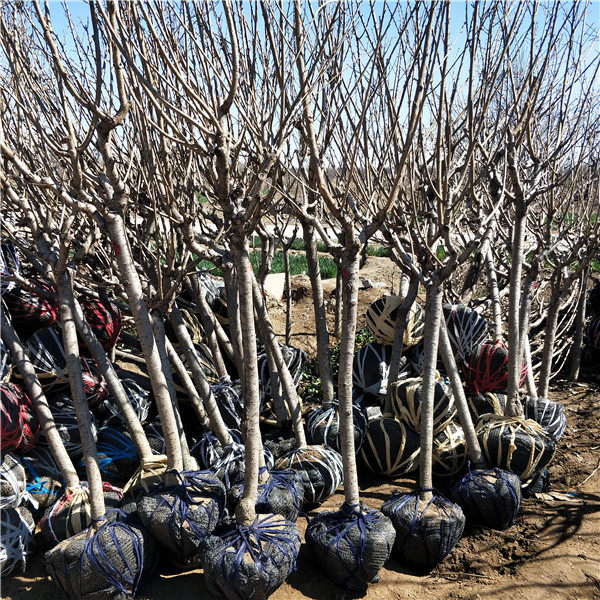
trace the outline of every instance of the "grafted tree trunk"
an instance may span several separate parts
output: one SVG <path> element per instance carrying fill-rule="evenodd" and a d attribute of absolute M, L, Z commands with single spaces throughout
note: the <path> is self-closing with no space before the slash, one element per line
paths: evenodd
<path fill-rule="evenodd" d="M 356 451 L 354 439 L 354 429 L 352 399 L 353 378 L 352 373 L 356 330 L 358 295 L 358 276 L 359 266 L 358 243 L 354 240 L 347 240 L 346 249 L 342 263 L 343 293 L 343 319 L 342 334 L 339 363 L 338 388 L 340 432 L 340 438 L 344 472 L 344 484 L 345 500 L 348 505 L 359 507 L 359 490 L 356 461 Z"/>
<path fill-rule="evenodd" d="M 390 415 L 392 412 L 391 398 L 392 394 L 391 389 L 392 383 L 397 381 L 402 354 L 403 346 L 403 339 L 409 312 L 416 298 L 418 292 L 419 282 L 415 277 L 411 278 L 407 288 L 403 285 L 404 279 L 404 275 L 401 281 L 400 292 L 404 299 L 398 310 L 395 324 L 394 339 L 388 377 L 388 382 L 384 410 L 384 415 Z"/>
<path fill-rule="evenodd" d="M 468 456 L 474 467 L 479 468 L 484 465 L 484 461 L 483 456 L 472 419 L 462 383 L 458 370 L 450 342 L 445 321 L 443 318 L 440 318 L 439 350 L 447 373 L 449 377 L 462 428 L 465 434 Z"/>
<path fill-rule="evenodd" d="M 302 222 L 303 236 L 311 285 L 315 318 L 317 345 L 317 355 L 319 374 L 322 382 L 323 398 L 323 408 L 330 408 L 334 400 L 334 388 L 329 346 L 330 342 L 327 321 L 322 283 L 318 258 L 314 227 L 309 222 Z M 339 304 L 336 296 L 336 305 Z M 337 291 L 342 293 L 341 288 Z"/>
<path fill-rule="evenodd" d="M 122 216 L 112 212 L 107 219 L 111 240 L 117 261 L 123 286 L 127 295 L 146 363 L 147 370 L 160 417 L 166 448 L 169 469 L 182 470 L 183 466 L 182 456 L 175 417 L 167 384 L 163 372 L 159 351 L 154 337 L 147 306 L 143 296 L 140 278 L 136 271 L 126 235 Z"/>
<path fill-rule="evenodd" d="M 73 488 L 79 485 L 80 481 L 72 461 L 56 428 L 52 413 L 34 368 L 23 348 L 22 344 L 3 310 L 1 310 L 1 333 L 2 339 L 9 351 L 12 360 L 22 377 L 28 395 L 31 399 L 43 432 L 53 457 L 65 481 L 67 488 Z"/>
<path fill-rule="evenodd" d="M 67 270 L 55 274 L 63 341 L 69 377 L 70 388 L 78 424 L 85 463 L 88 485 L 92 521 L 95 522 L 103 517 L 106 512 L 103 493 L 102 477 L 98 462 L 97 451 L 91 428 L 91 415 L 88 405 L 83 382 L 76 328 L 74 318 L 74 299 L 70 277 Z"/>
<path fill-rule="evenodd" d="M 196 351 L 188 331 L 184 323 L 180 310 L 175 306 L 173 306 L 170 315 L 170 321 L 172 325 L 187 361 L 194 382 L 203 401 L 204 407 L 210 421 L 211 427 L 216 436 L 223 445 L 231 444 L 233 440 L 228 429 L 223 420 L 210 386 L 203 371 Z"/>
<path fill-rule="evenodd" d="M 424 337 L 424 361 L 422 387 L 422 394 L 420 446 L 420 498 L 427 503 L 432 497 L 431 490 L 433 486 L 432 472 L 433 422 L 436 356 L 437 358 L 440 327 L 442 316 L 442 290 L 441 281 L 433 274 L 433 280 L 428 286 L 426 292 L 426 302 L 425 313 L 428 317 L 425 322 Z"/>
<path fill-rule="evenodd" d="M 87 322 L 78 301 L 74 298 L 74 309 L 73 314 L 77 331 L 94 359 L 100 371 L 107 382 L 110 391 L 116 402 L 117 406 L 125 421 L 129 433 L 142 461 L 152 458 L 153 454 L 142 426 L 136 413 L 129 400 L 123 385 L 106 353 Z"/>
<path fill-rule="evenodd" d="M 583 339 L 586 305 L 586 292 L 588 276 L 588 270 L 587 268 L 581 273 L 580 280 L 580 288 L 577 309 L 574 338 L 570 360 L 570 369 L 569 378 L 571 382 L 577 381 L 579 374 L 580 362 Z"/>

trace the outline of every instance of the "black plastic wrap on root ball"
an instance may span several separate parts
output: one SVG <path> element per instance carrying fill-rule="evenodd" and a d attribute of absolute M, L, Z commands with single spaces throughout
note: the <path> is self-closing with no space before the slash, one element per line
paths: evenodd
<path fill-rule="evenodd" d="M 306 352 L 302 349 L 291 346 L 280 344 L 282 356 L 287 366 L 295 386 L 297 387 L 302 376 L 306 362 Z M 258 357 L 258 363 L 259 378 L 266 396 L 270 398 L 272 393 L 271 388 L 271 374 L 268 366 L 268 362 L 266 354 L 262 353 Z"/>
<path fill-rule="evenodd" d="M 10 379 L 12 372 L 12 363 L 10 355 L 1 339 L 0 340 L 0 383 L 5 383 Z"/>
<path fill-rule="evenodd" d="M 229 600 L 266 600 L 285 580 L 294 569 L 301 542 L 300 535 L 295 525 L 287 521 L 278 515 L 258 515 L 253 523 L 247 526 L 237 525 L 219 537 L 213 536 L 207 540 L 204 553 L 204 571 L 209 591 L 217 597 Z"/>
<path fill-rule="evenodd" d="M 513 524 L 518 516 L 521 500 L 521 482 L 518 476 L 511 472 L 495 468 L 469 470 L 451 489 L 451 499 L 461 506 L 469 522 L 474 525 L 500 530 L 505 529 Z"/>
<path fill-rule="evenodd" d="M 213 473 L 205 471 L 188 471 L 180 473 L 168 473 L 165 480 L 172 479 L 174 483 L 160 489 L 155 489 L 149 494 L 140 497 L 137 501 L 137 509 L 138 515 L 144 526 L 148 528 L 154 538 L 166 551 L 165 556 L 176 565 L 187 567 L 197 565 L 199 548 L 209 534 L 219 525 L 224 513 L 226 497 L 224 485 Z"/>
<path fill-rule="evenodd" d="M 399 560 L 420 571 L 428 572 L 449 554 L 461 538 L 465 524 L 465 517 L 461 507 L 433 490 L 433 497 L 429 500 L 421 500 L 418 491 L 408 494 L 396 495 L 382 505 L 381 510 L 392 522 L 396 531 L 396 539 L 394 545 L 394 553 Z"/>
<path fill-rule="evenodd" d="M 561 403 L 543 398 L 535 398 L 527 397 L 524 402 L 524 413 L 526 418 L 534 420 L 549 434 L 556 440 L 560 439 L 566 430 L 567 422 L 564 407 Z"/>
<path fill-rule="evenodd" d="M 468 401 L 471 412 L 474 418 L 477 419 L 484 414 L 492 413 L 499 415 L 504 415 L 507 399 L 506 395 L 498 392 L 480 392 L 482 393 L 468 395 Z"/>
<path fill-rule="evenodd" d="M 87 297 L 81 299 L 81 307 L 84 315 L 90 327 L 106 352 L 109 352 L 116 344 L 122 329 L 122 316 L 119 307 L 108 298 L 101 298 Z M 84 343 L 80 344 L 84 351 L 87 349 Z"/>
<path fill-rule="evenodd" d="M 63 443 L 67 451 L 73 460 L 77 460 L 83 455 L 83 451 L 78 421 L 74 409 L 65 408 L 64 410 L 52 407 L 52 412 L 56 428 Z M 98 432 L 95 417 L 90 412 L 90 432 L 93 439 L 97 442 L 98 436 Z M 38 444 L 48 448 L 48 443 L 43 431 L 41 431 Z"/>
<path fill-rule="evenodd" d="M 361 448 L 360 455 L 367 468 L 374 473 L 394 477 L 417 470 L 420 451 L 420 438 L 414 431 L 395 419 L 386 417 L 369 420 L 366 437 Z"/>
<path fill-rule="evenodd" d="M 479 442 L 488 463 L 493 466 L 511 471 L 516 474 L 524 481 L 530 478 L 534 472 L 547 466 L 553 458 L 556 447 L 556 442 L 539 424 L 530 419 L 514 418 L 488 414 L 481 417 L 477 424 L 477 433 Z"/>
<path fill-rule="evenodd" d="M 450 477 L 455 475 L 461 471 L 466 464 L 467 456 L 467 451 L 465 435 L 462 427 L 456 423 L 451 421 L 443 431 L 436 435 L 433 441 L 432 458 L 432 470 L 434 475 L 445 477 Z"/>
<path fill-rule="evenodd" d="M 39 524 L 43 536 L 52 546 L 86 529 L 91 523 L 91 511 L 89 501 L 89 493 L 86 481 L 79 486 L 75 488 L 67 488 L 58 501 L 48 508 Z M 123 497 L 122 492 L 104 481 L 103 486 L 104 500 L 108 515 L 110 513 L 109 509 L 118 508 Z"/>
<path fill-rule="evenodd" d="M 524 498 L 529 498 L 534 497 L 535 494 L 547 492 L 550 487 L 550 475 L 547 468 L 536 471 L 530 479 L 522 484 L 521 492 Z"/>
<path fill-rule="evenodd" d="M 243 402 L 241 382 L 237 381 L 220 383 L 212 387 L 213 394 L 218 405 L 223 419 L 229 429 L 241 430 L 241 422 L 243 414 Z M 262 408 L 264 397 L 264 390 L 261 384 L 260 389 L 260 409 L 262 412 Z"/>
<path fill-rule="evenodd" d="M 462 304 L 452 305 L 444 303 L 443 308 L 444 315 L 446 322 L 448 335 L 454 355 L 464 360 L 465 356 L 475 349 L 480 344 L 484 342 L 487 336 L 488 328 L 488 322 L 475 310 Z"/>
<path fill-rule="evenodd" d="M 121 380 L 123 386 L 128 399 L 142 425 L 147 421 L 152 403 L 152 398 L 151 393 L 143 388 L 134 380 L 130 378 L 126 378 Z M 117 401 L 114 397 L 110 396 L 97 406 L 94 411 L 102 425 L 105 421 L 112 420 L 115 418 L 125 423 L 125 420 L 122 413 L 118 407 Z"/>
<path fill-rule="evenodd" d="M 391 521 L 379 511 L 365 506 L 353 507 L 345 503 L 338 511 L 320 513 L 309 522 L 306 532 L 306 541 L 319 565 L 336 584 L 349 591 L 363 591 L 369 582 L 373 581 L 389 557 L 397 534 Z"/>
<path fill-rule="evenodd" d="M 307 419 L 306 432 L 309 443 L 314 445 L 323 444 L 327 445 L 340 452 L 339 407 L 337 401 L 329 408 L 320 407 L 314 410 Z M 359 404 L 353 404 L 353 411 L 354 437 L 355 451 L 358 452 L 363 442 L 367 426 L 367 418 Z"/>
<path fill-rule="evenodd" d="M 53 456 L 49 449 L 37 445 L 28 455 L 21 458 L 22 463 L 25 469 L 27 480 L 27 492 L 38 503 L 38 510 L 43 510 L 54 503 L 62 493 L 64 483 L 61 472 L 56 464 Z"/>
<path fill-rule="evenodd" d="M 379 343 L 369 343 L 360 348 L 354 355 L 353 364 L 353 386 L 366 394 L 369 394 L 377 397 L 380 393 L 385 393 L 387 388 L 390 362 L 392 350 L 392 346 L 384 346 Z M 404 359 L 404 366 L 408 362 Z"/>
<path fill-rule="evenodd" d="M 150 535 L 137 521 L 118 510 L 119 514 L 116 520 L 105 521 L 94 531 L 90 528 L 62 542 L 46 553 L 45 558 L 47 569 L 52 579 L 67 598 L 74 600 L 102 600 L 106 598 L 124 600 L 134 596 L 142 579 L 152 573 L 156 564 L 157 556 L 156 546 Z"/>
<path fill-rule="evenodd" d="M 223 446 L 215 434 L 211 430 L 201 434 L 197 442 L 192 447 L 190 451 L 193 457 L 198 461 L 198 465 L 200 469 L 212 469 L 217 462 L 222 459 L 228 446 Z M 229 431 L 235 443 L 241 444 L 241 434 L 237 431 L 231 430 Z"/>
<path fill-rule="evenodd" d="M 114 485 L 124 485 L 133 474 L 140 462 L 139 455 L 129 433 L 121 422 L 117 420 L 116 427 L 104 427 L 99 430 L 97 446 L 98 456 L 98 463 L 104 480 Z"/>
<path fill-rule="evenodd" d="M 301 477 L 304 487 L 304 505 L 312 505 L 320 503 L 333 494 L 343 482 L 343 476 L 342 457 L 338 452 L 328 446 L 317 445 L 297 448 L 277 460 L 275 466 L 276 470 L 293 470 Z"/>
<path fill-rule="evenodd" d="M 373 335 L 378 342 L 389 346 L 393 345 L 395 330 L 395 323 L 399 307 L 403 300 L 400 296 L 394 295 L 389 295 L 378 299 L 371 304 L 366 312 L 366 322 Z M 424 311 L 418 303 L 414 302 L 411 307 L 408 314 L 403 339 L 403 348 L 406 349 L 411 347 L 418 343 L 423 337 L 424 333 Z"/>
<path fill-rule="evenodd" d="M 34 547 L 34 535 L 35 523 L 31 514 L 26 507 L 22 506 L 16 508 L 12 507 L 0 509 L 0 575 L 5 576 L 16 570 L 25 571 L 28 556 L 32 554 Z"/>
<path fill-rule="evenodd" d="M 2 455 L 2 462 L 0 465 L 0 508 L 16 507 L 19 506 L 26 495 L 26 474 L 23 466 L 17 457 L 9 453 Z"/>
<path fill-rule="evenodd" d="M 223 456 L 211 466 L 210 470 L 218 476 L 224 483 L 227 492 L 236 484 L 243 481 L 245 473 L 245 445 L 235 442 L 224 447 Z M 269 449 L 263 446 L 265 463 L 266 468 L 269 470 L 274 466 L 274 459 Z"/>
<path fill-rule="evenodd" d="M 287 521 L 295 523 L 303 504 L 304 494 L 304 486 L 301 478 L 295 471 L 283 471 L 271 470 L 267 481 L 258 486 L 258 496 L 255 508 L 258 514 L 274 514 L 283 516 Z M 241 483 L 232 488 L 229 497 L 230 504 L 235 507 L 242 496 L 245 484 Z"/>

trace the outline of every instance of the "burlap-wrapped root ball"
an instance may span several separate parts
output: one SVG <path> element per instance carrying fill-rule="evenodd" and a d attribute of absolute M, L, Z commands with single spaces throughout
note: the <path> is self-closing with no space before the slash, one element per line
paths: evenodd
<path fill-rule="evenodd" d="M 53 546 L 60 542 L 77 534 L 89 527 L 92 521 L 87 482 L 81 482 L 80 486 L 67 489 L 52 506 L 48 508 L 39 524 L 42 534 L 48 543 Z M 118 508 L 123 497 L 122 492 L 104 481 L 103 486 L 104 500 L 108 515 L 110 510 Z"/>
<path fill-rule="evenodd" d="M 453 476 L 460 472 L 465 466 L 467 458 L 467 450 L 465 436 L 464 432 L 461 426 L 451 421 L 440 433 L 436 435 L 433 441 L 432 458 L 432 470 L 434 475 L 445 477 Z"/>
<path fill-rule="evenodd" d="M 379 511 L 365 506 L 353 507 L 345 503 L 338 511 L 323 512 L 310 520 L 306 532 L 306 541 L 318 564 L 337 585 L 349 591 L 364 591 L 368 583 L 378 577 L 378 573 L 390 556 L 396 535 L 394 528 L 390 520 Z"/>
<path fill-rule="evenodd" d="M 200 546 L 219 524 L 223 516 L 226 500 L 226 493 L 224 485 L 212 472 L 196 472 L 170 473 L 166 475 L 166 487 L 152 490 L 149 494 L 140 497 L 137 501 L 137 511 L 141 521 L 161 547 L 165 549 L 164 556 L 177 566 L 190 567 L 198 566 Z"/>
<path fill-rule="evenodd" d="M 0 430 L 0 450 L 5 451 L 15 451 L 22 454 L 26 453 L 33 447 L 38 436 L 40 427 L 31 401 L 27 395 L 18 385 L 9 382 L 0 384 L 0 409 L 1 413 Z"/>
<path fill-rule="evenodd" d="M 485 414 L 491 413 L 499 415 L 503 415 L 505 411 L 507 399 L 506 395 L 496 392 L 483 392 L 481 393 L 468 395 L 468 401 L 471 412 L 475 420 Z"/>
<path fill-rule="evenodd" d="M 243 481 L 245 473 L 245 445 L 235 442 L 226 446 L 220 459 L 211 466 L 210 470 L 218 476 L 223 482 L 227 492 L 236 484 Z M 274 466 L 274 459 L 272 453 L 268 448 L 263 446 L 265 465 L 268 471 Z"/>
<path fill-rule="evenodd" d="M 420 438 L 413 430 L 407 427 L 402 423 L 393 418 L 382 417 L 369 421 L 366 435 L 360 453 L 362 460 L 368 469 L 374 473 L 391 477 L 396 477 L 414 471 L 418 468 L 418 463 L 420 452 Z"/>
<path fill-rule="evenodd" d="M 301 477 L 304 487 L 304 505 L 310 505 L 319 504 L 334 493 L 343 482 L 343 476 L 342 457 L 338 452 L 328 446 L 320 445 L 314 445 L 295 449 L 279 458 L 274 466 L 278 470 L 293 470 Z"/>
<path fill-rule="evenodd" d="M 411 378 L 392 384 L 392 407 L 398 419 L 406 424 L 419 434 L 421 430 L 422 384 L 422 378 Z M 434 391 L 434 402 L 433 429 L 434 435 L 441 432 L 455 417 L 457 413 L 451 388 L 445 382 L 436 381 Z"/>
<path fill-rule="evenodd" d="M 340 452 L 340 433 L 339 428 L 340 424 L 338 403 L 335 401 L 332 407 L 328 408 L 321 407 L 313 411 L 307 419 L 306 431 L 308 442 L 315 445 L 322 444 L 327 445 Z M 359 404 L 353 404 L 353 417 L 355 450 L 358 452 L 363 442 L 367 425 L 367 419 L 365 414 Z"/>
<path fill-rule="evenodd" d="M 225 598 L 229 600 L 240 600 L 244 599 L 265 600 L 280 586 L 294 569 L 301 542 L 300 535 L 295 525 L 287 521 L 279 515 L 258 515 L 253 523 L 247 526 L 237 525 L 219 537 L 214 536 L 207 540 L 204 555 L 204 572 L 209 591 L 218 598 Z"/>
<path fill-rule="evenodd" d="M 157 557 L 156 545 L 149 534 L 136 519 L 128 518 L 123 512 L 119 520 L 105 521 L 95 530 L 91 527 L 62 542 L 46 553 L 45 558 L 47 569 L 52 579 L 67 598 L 75 600 L 103 600 L 107 598 L 123 600 L 134 596 L 141 581 L 154 570 Z"/>
<path fill-rule="evenodd" d="M 476 394 L 483 392 L 502 392 L 506 390 L 508 381 L 508 367 L 509 355 L 506 345 L 501 341 L 485 342 L 466 355 L 462 367 L 466 383 L 470 390 Z M 523 362 L 521 369 L 519 386 L 523 384 L 526 374 L 526 366 Z"/>
<path fill-rule="evenodd" d="M 530 498 L 535 496 L 535 494 L 547 492 L 550 487 L 550 474 L 546 467 L 535 472 L 531 478 L 525 482 L 523 482 L 521 488 L 522 496 L 525 498 Z"/>
<path fill-rule="evenodd" d="M 98 340 L 106 352 L 109 352 L 116 344 L 122 329 L 122 318 L 120 310 L 116 304 L 107 298 L 101 298 L 87 297 L 81 299 L 81 308 L 86 319 Z M 87 349 L 84 343 L 79 344 L 84 352 Z"/>
<path fill-rule="evenodd" d="M 556 441 L 535 421 L 489 414 L 481 417 L 477 424 L 477 431 L 478 439 L 488 464 L 513 472 L 524 481 L 530 478 L 534 472 L 547 466 L 553 458 L 556 447 Z"/>
<path fill-rule="evenodd" d="M 394 553 L 397 559 L 419 571 L 428 572 L 449 554 L 461 538 L 465 524 L 465 516 L 460 506 L 450 501 L 439 493 L 433 491 L 433 497 L 429 500 L 422 500 L 418 492 L 396 495 L 382 505 L 381 510 L 392 522 L 396 531 L 396 539 L 394 545 Z"/>
<path fill-rule="evenodd" d="M 21 506 L 16 508 L 12 507 L 0 509 L 0 574 L 5 576 L 17 570 L 24 572 L 26 567 L 27 557 L 33 553 L 34 545 L 34 535 L 35 523 L 31 514 L 26 507 Z"/>
<path fill-rule="evenodd" d="M 377 300 L 371 304 L 366 313 L 366 319 L 367 325 L 378 343 L 389 346 L 393 345 L 396 319 L 399 307 L 403 300 L 400 296 L 394 295 L 388 295 Z M 423 338 L 424 332 L 424 312 L 420 305 L 415 300 L 408 314 L 403 339 L 403 348 L 407 349 L 415 345 Z"/>
<path fill-rule="evenodd" d="M 63 491 L 63 482 L 62 475 L 49 449 L 39 445 L 37 445 L 27 456 L 23 456 L 21 460 L 26 472 L 27 484 L 27 493 L 38 503 L 38 510 L 42 511 L 56 502 Z"/>
<path fill-rule="evenodd" d="M 502 530 L 513 524 L 518 516 L 521 500 L 521 482 L 518 476 L 511 472 L 495 468 L 469 470 L 451 489 L 451 499 L 461 506 L 467 518 L 473 525 Z"/>
<path fill-rule="evenodd" d="M 301 477 L 295 471 L 284 471 L 270 470 L 268 480 L 258 486 L 258 496 L 255 509 L 258 514 L 273 514 L 283 516 L 287 522 L 295 523 L 303 504 L 304 496 L 304 487 Z M 234 509 L 242 496 L 245 484 L 241 483 L 232 488 L 229 497 L 230 503 Z"/>
<path fill-rule="evenodd" d="M 527 397 L 524 402 L 524 413 L 526 418 L 534 420 L 549 434 L 556 440 L 560 439 L 564 433 L 567 425 L 564 407 L 561 403 L 543 398 L 535 398 Z"/>
<path fill-rule="evenodd" d="M 16 456 L 6 452 L 2 458 L 2 462 L 0 466 L 0 508 L 15 508 L 20 505 L 26 494 L 26 474 L 23 466 Z"/>
<path fill-rule="evenodd" d="M 444 303 L 443 308 L 444 315 L 446 322 L 448 335 L 453 352 L 455 356 L 464 360 L 464 358 L 486 340 L 488 329 L 488 322 L 475 310 L 462 304 L 452 305 Z"/>

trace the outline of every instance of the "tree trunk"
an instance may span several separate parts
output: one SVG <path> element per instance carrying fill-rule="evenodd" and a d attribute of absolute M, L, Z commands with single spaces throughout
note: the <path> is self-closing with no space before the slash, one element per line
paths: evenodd
<path fill-rule="evenodd" d="M 121 381 L 115 371 L 102 346 L 98 341 L 93 331 L 85 319 L 79 302 L 74 298 L 74 310 L 73 314 L 77 330 L 90 352 L 103 376 L 106 380 L 110 391 L 116 402 L 117 406 L 125 421 L 129 433 L 142 461 L 152 458 L 153 454 L 142 426 L 136 412 L 131 404 Z"/>
<path fill-rule="evenodd" d="M 65 481 L 67 488 L 73 488 L 78 486 L 80 481 L 72 461 L 56 428 L 52 413 L 34 368 L 23 348 L 22 344 L 6 316 L 4 310 L 0 310 L 1 320 L 1 336 L 10 353 L 11 358 L 23 379 L 24 385 L 32 402 L 42 430 L 54 459 Z"/>
<path fill-rule="evenodd" d="M 537 397 L 537 393 L 534 376 L 533 370 L 531 353 L 530 346 L 529 336 L 528 333 L 525 337 L 523 342 L 524 346 L 524 359 L 527 367 L 526 382 L 527 392 L 530 397 L 535 398 Z"/>
<path fill-rule="evenodd" d="M 419 282 L 415 277 L 411 278 L 407 289 L 403 290 L 402 279 L 401 282 L 401 292 L 405 292 L 404 299 L 398 310 L 395 324 L 394 339 L 390 363 L 384 410 L 384 415 L 390 415 L 392 412 L 392 394 L 391 389 L 392 383 L 397 381 L 400 364 L 403 348 L 403 339 L 409 312 L 416 298 L 418 292 Z"/>
<path fill-rule="evenodd" d="M 519 348 L 520 352 L 518 365 L 522 365 L 524 358 L 526 366 L 526 384 L 529 396 L 538 397 L 535 390 L 534 375 L 531 360 L 529 341 L 530 319 L 534 285 L 539 273 L 539 263 L 535 260 L 530 268 L 525 280 L 522 290 L 521 297 L 519 322 L 520 336 Z"/>
<path fill-rule="evenodd" d="M 492 308 L 494 328 L 494 336 L 497 341 L 503 338 L 502 319 L 500 295 L 497 275 L 493 260 L 493 253 L 491 247 L 488 246 L 487 252 L 485 254 L 485 259 L 488 278 L 488 282 L 492 303 Z"/>
<path fill-rule="evenodd" d="M 198 356 L 188 331 L 183 321 L 180 310 L 175 306 L 173 306 L 170 315 L 170 321 L 176 334 L 182 350 L 185 355 L 194 382 L 203 401 L 204 407 L 207 414 L 213 431 L 221 444 L 226 445 L 231 444 L 233 440 L 229 431 L 223 420 L 210 386 L 203 371 L 199 361 Z"/>
<path fill-rule="evenodd" d="M 571 352 L 569 380 L 573 382 L 577 381 L 579 374 L 581 352 L 583 341 L 584 327 L 586 307 L 586 292 L 588 276 L 588 270 L 587 268 L 582 271 L 580 278 L 580 289 L 577 308 L 575 327 L 575 332 L 573 344 Z"/>
<path fill-rule="evenodd" d="M 329 346 L 330 343 L 325 305 L 315 236 L 314 227 L 306 222 L 302 223 L 308 268 L 312 291 L 317 343 L 317 355 L 319 374 L 322 382 L 323 398 L 323 408 L 330 408 L 334 400 L 334 388 Z M 340 304 L 337 298 L 341 297 L 341 284 L 337 288 L 339 296 L 336 296 L 336 306 Z"/>
<path fill-rule="evenodd" d="M 475 468 L 481 468 L 484 464 L 484 460 L 471 415 L 461 380 L 451 346 L 445 321 L 442 317 L 440 320 L 439 347 L 439 352 L 441 356 L 450 381 L 462 428 L 465 434 L 468 456 L 470 460 Z"/>
<path fill-rule="evenodd" d="M 283 252 L 285 279 L 286 311 L 285 338 L 285 344 L 290 346 L 291 336 L 292 305 L 291 288 L 291 280 L 289 260 L 289 251 L 287 245 L 284 243 Z"/>
<path fill-rule="evenodd" d="M 257 364 L 256 336 L 254 322 L 253 291 L 253 277 L 249 260 L 247 240 L 240 235 L 234 254 L 239 296 L 239 310 L 241 337 L 243 346 L 243 366 L 241 375 L 243 379 L 244 399 L 244 413 L 243 428 L 245 448 L 245 467 L 244 488 L 242 496 L 235 513 L 237 522 L 242 525 L 249 525 L 254 521 L 256 514 L 255 505 L 258 497 L 259 469 L 260 457 L 263 453 L 262 442 L 259 423 L 260 412 L 259 399 L 259 384 Z"/>
<path fill-rule="evenodd" d="M 196 460 L 191 456 L 188 443 L 180 413 L 167 351 L 166 348 L 166 337 L 163 319 L 159 313 L 153 313 L 151 317 L 154 335 L 163 367 L 163 371 L 171 399 L 173 412 L 175 417 L 181 449 L 183 466 L 184 470 L 197 470 L 198 466 Z"/>
<path fill-rule="evenodd" d="M 508 349 L 509 353 L 507 395 L 507 405 L 506 412 L 507 416 L 515 417 L 522 415 L 522 408 L 519 402 L 518 393 L 521 369 L 520 358 L 520 305 L 523 252 L 526 222 L 526 211 L 522 203 L 517 203 L 515 207 L 510 275 L 508 329 Z"/>
<path fill-rule="evenodd" d="M 302 421 L 301 404 L 297 391 L 290 373 L 281 351 L 280 347 L 269 319 L 267 310 L 264 304 L 260 286 L 251 272 L 250 275 L 254 305 L 258 314 L 258 322 L 262 331 L 262 336 L 273 355 L 283 390 L 283 394 L 289 409 L 296 438 L 297 447 L 302 447 L 306 446 L 306 440 L 304 426 Z"/>
<path fill-rule="evenodd" d="M 231 361 L 235 364 L 235 358 L 231 344 L 226 334 L 219 323 L 207 302 L 196 273 L 192 274 L 187 280 L 191 292 L 196 305 L 212 356 L 214 365 L 220 378 L 229 381 L 230 377 L 224 362 L 219 341 L 223 346 L 223 348 Z"/>
<path fill-rule="evenodd" d="M 336 274 L 335 310 L 335 315 L 334 334 L 336 339 L 340 340 L 341 336 L 342 319 L 343 309 L 342 279 L 342 271 L 340 258 L 335 260 L 337 269 Z"/>
<path fill-rule="evenodd" d="M 239 308 L 239 285 L 231 268 L 223 267 L 223 276 L 227 292 L 227 301 L 229 321 L 230 339 L 234 354 L 234 359 L 237 366 L 240 379 L 242 379 L 243 349 L 242 333 L 241 332 Z"/>
<path fill-rule="evenodd" d="M 155 341 L 148 311 L 143 295 L 140 279 L 135 269 L 122 218 L 113 212 L 108 219 L 108 226 L 123 285 L 127 295 L 146 363 L 147 371 L 159 413 L 166 446 L 166 451 L 168 459 L 168 468 L 181 471 L 183 466 L 181 448 L 178 437 L 176 421 L 166 380 L 164 376 L 159 352 Z"/>
<path fill-rule="evenodd" d="M 538 397 L 547 399 L 550 378 L 552 370 L 553 354 L 560 306 L 561 294 L 561 283 L 562 279 L 559 274 L 555 279 L 549 306 L 545 331 L 541 368 L 538 379 Z"/>
<path fill-rule="evenodd" d="M 432 282 L 427 286 L 426 296 L 424 342 L 424 359 L 422 389 L 422 394 L 420 448 L 420 496 L 423 501 L 427 502 L 431 500 L 433 487 L 432 472 L 433 422 L 436 359 L 437 357 L 440 326 L 442 318 L 442 289 L 440 280 L 434 275 Z"/>
<path fill-rule="evenodd" d="M 73 315 L 74 309 L 74 301 L 70 276 L 66 270 L 55 274 L 63 341 L 68 371 L 71 394 L 74 404 L 82 446 L 87 477 L 92 521 L 96 522 L 103 517 L 106 511 L 104 501 L 102 477 L 98 462 L 97 451 L 91 428 L 91 415 L 88 405 L 83 382 L 76 328 Z"/>
<path fill-rule="evenodd" d="M 352 373 L 354 354 L 357 315 L 359 258 L 357 243 L 348 241 L 342 263 L 343 293 L 343 321 L 339 365 L 338 387 L 340 444 L 344 471 L 344 484 L 345 500 L 347 504 L 358 508 L 360 500 L 356 461 L 356 450 L 354 440 L 353 405 L 352 400 L 353 377 Z"/>

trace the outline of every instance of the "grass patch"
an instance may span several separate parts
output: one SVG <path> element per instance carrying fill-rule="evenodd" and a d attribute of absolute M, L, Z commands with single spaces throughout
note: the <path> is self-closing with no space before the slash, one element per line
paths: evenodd
<path fill-rule="evenodd" d="M 379 246 L 380 247 L 372 246 L 367 246 L 366 253 L 368 256 L 381 257 L 390 257 L 390 251 L 388 248 Z"/>

